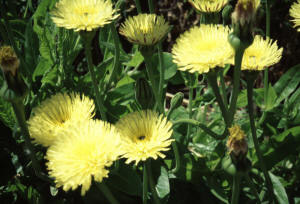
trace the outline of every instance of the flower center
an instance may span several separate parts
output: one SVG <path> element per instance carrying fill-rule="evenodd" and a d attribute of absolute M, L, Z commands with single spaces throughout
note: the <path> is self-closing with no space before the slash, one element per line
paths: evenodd
<path fill-rule="evenodd" d="M 145 136 L 143 135 L 139 136 L 138 135 L 138 140 L 144 140 L 145 138 Z"/>

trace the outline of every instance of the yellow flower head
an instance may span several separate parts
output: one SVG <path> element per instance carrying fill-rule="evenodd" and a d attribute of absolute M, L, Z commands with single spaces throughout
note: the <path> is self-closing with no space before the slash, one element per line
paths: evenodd
<path fill-rule="evenodd" d="M 111 0 L 60 0 L 56 5 L 54 9 L 51 11 L 52 19 L 58 27 L 63 27 L 67 29 L 73 29 L 77 31 L 83 30 L 90 31 L 99 27 L 102 27 L 118 17 L 118 15 L 112 5 Z"/>
<path fill-rule="evenodd" d="M 296 27 L 300 26 L 300 0 L 298 0 L 298 1 L 294 3 L 291 7 L 289 13 L 290 11 L 290 16 L 294 18 L 292 21 L 295 25 L 293 26 Z M 300 32 L 300 28 L 298 28 L 297 31 Z"/>
<path fill-rule="evenodd" d="M 189 3 L 197 10 L 201 12 L 207 13 L 218 12 L 228 3 L 228 0 L 189 0 Z"/>
<path fill-rule="evenodd" d="M 246 136 L 243 130 L 237 125 L 235 125 L 228 129 L 230 134 L 227 142 L 227 146 L 230 153 L 233 152 L 238 157 L 241 152 L 244 156 L 247 153 L 248 149 L 248 145 L 246 140 Z"/>
<path fill-rule="evenodd" d="M 12 47 L 8 46 L 4 46 L 0 48 L 0 65 L 4 73 L 7 72 L 11 72 L 12 75 L 15 76 L 16 72 L 19 67 L 20 62 L 17 56 Z"/>
<path fill-rule="evenodd" d="M 116 127 L 119 131 L 121 136 L 122 143 L 125 153 L 123 157 L 127 158 L 126 164 L 135 161 L 136 166 L 140 161 L 144 161 L 151 157 L 151 158 L 156 159 L 159 157 L 163 158 L 166 156 L 160 152 L 169 150 L 169 147 L 173 139 L 170 139 L 172 135 L 172 124 L 164 117 L 155 112 L 148 110 L 143 110 L 145 111 L 131 113 L 122 118 L 117 122 Z"/>
<path fill-rule="evenodd" d="M 140 45 L 149 46 L 154 45 L 158 42 L 169 32 L 170 28 L 169 24 L 165 20 L 162 16 L 158 16 L 154 14 L 140 14 L 138 15 L 133 17 L 129 17 L 121 26 L 119 30 L 120 34 L 124 35 L 130 42 L 135 43 Z"/>
<path fill-rule="evenodd" d="M 66 93 L 59 93 L 44 101 L 37 107 L 33 110 L 33 114 L 28 121 L 30 136 L 35 140 L 33 141 L 37 143 L 47 147 L 53 144 L 57 138 L 57 133 L 66 128 L 71 123 L 75 121 L 81 121 L 91 119 L 94 115 L 94 110 L 95 106 L 93 101 L 85 96 L 73 93 L 69 95 Z"/>
<path fill-rule="evenodd" d="M 113 126 L 105 122 L 92 120 L 85 120 L 74 122 L 60 132 L 56 141 L 48 150 L 46 156 L 49 173 L 50 176 L 55 178 L 56 187 L 63 187 L 63 190 L 67 191 L 70 189 L 74 190 L 81 185 L 81 195 L 84 195 L 91 185 L 92 177 L 96 182 L 101 182 L 103 178 L 108 177 L 109 170 L 105 169 L 108 167 L 119 157 L 121 152 L 119 150 L 120 144 L 120 138 L 118 133 Z"/>
<path fill-rule="evenodd" d="M 274 43 L 271 39 L 267 38 L 265 41 L 262 36 L 256 35 L 254 39 L 254 41 L 251 46 L 246 49 L 244 55 L 243 54 L 242 66 L 242 70 L 262 70 L 279 62 L 282 56 L 283 48 L 278 48 L 276 41 Z"/>
<path fill-rule="evenodd" d="M 224 67 L 225 64 L 230 62 L 230 58 L 232 57 L 234 52 L 227 40 L 228 35 L 230 31 L 228 27 L 225 27 L 221 25 L 205 25 L 203 24 L 199 27 L 195 27 L 187 31 L 178 38 L 172 50 L 173 57 L 173 61 L 179 66 L 179 70 L 192 72 L 198 72 L 199 74 L 206 73 L 211 69 L 217 67 Z"/>

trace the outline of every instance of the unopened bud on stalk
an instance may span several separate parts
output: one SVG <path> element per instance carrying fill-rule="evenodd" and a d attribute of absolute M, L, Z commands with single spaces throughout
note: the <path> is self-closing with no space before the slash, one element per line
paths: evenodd
<path fill-rule="evenodd" d="M 240 50 L 244 50 L 251 45 L 253 41 L 253 37 L 252 33 L 253 27 L 255 20 L 256 12 L 260 2 L 260 0 L 238 0 L 233 13 L 232 14 L 232 19 L 233 31 L 229 36 L 229 41 L 231 45 L 235 50 L 235 51 Z"/>
<path fill-rule="evenodd" d="M 136 82 L 135 88 L 136 92 L 135 93 L 135 97 L 139 104 L 141 105 L 142 109 L 151 109 L 154 105 L 155 102 L 153 93 L 151 88 L 147 80 L 143 78 L 139 78 Z"/>
<path fill-rule="evenodd" d="M 171 100 L 170 105 L 170 109 L 176 109 L 181 106 L 183 101 L 184 95 L 183 93 L 179 92 L 175 94 L 175 95 Z"/>
<path fill-rule="evenodd" d="M 231 155 L 237 158 L 245 158 L 246 155 L 248 150 L 248 145 L 247 143 L 245 134 L 243 130 L 237 125 L 235 125 L 228 129 L 230 134 L 227 143 L 227 147 Z"/>
<path fill-rule="evenodd" d="M 4 46 L 0 48 L 0 65 L 4 73 L 10 72 L 14 77 L 16 74 L 17 69 L 19 68 L 20 62 L 13 49 L 9 46 Z"/>

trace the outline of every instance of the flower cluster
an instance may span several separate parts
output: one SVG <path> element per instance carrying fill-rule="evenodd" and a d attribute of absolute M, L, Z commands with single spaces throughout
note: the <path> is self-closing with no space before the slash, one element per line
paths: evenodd
<path fill-rule="evenodd" d="M 75 93 L 69 94 L 63 93 L 59 93 L 42 102 L 41 105 L 35 108 L 31 117 L 28 122 L 30 134 L 36 143 L 41 144 L 48 147 L 46 158 L 48 160 L 47 165 L 50 176 L 55 178 L 56 187 L 62 187 L 64 191 L 73 190 L 82 185 L 81 194 L 84 195 L 91 185 L 92 177 L 96 181 L 101 182 L 103 178 L 108 177 L 109 170 L 107 168 L 111 166 L 114 161 L 121 157 L 127 158 L 127 164 L 134 160 L 136 165 L 141 161 L 151 158 L 165 157 L 161 152 L 168 150 L 171 142 L 172 130 L 171 131 L 172 124 L 166 120 L 166 118 L 150 110 L 131 113 L 120 119 L 115 126 L 99 120 L 93 120 L 94 112 L 94 105 L 93 101 L 86 97 Z"/>

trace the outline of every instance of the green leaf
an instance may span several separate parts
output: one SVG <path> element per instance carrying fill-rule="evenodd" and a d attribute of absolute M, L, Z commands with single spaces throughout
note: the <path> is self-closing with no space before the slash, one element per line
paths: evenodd
<path fill-rule="evenodd" d="M 140 66 L 140 64 L 144 61 L 144 57 L 142 55 L 139 51 L 136 51 L 133 56 L 130 60 L 130 61 L 123 63 L 125 65 L 131 67 L 136 67 Z"/>
<path fill-rule="evenodd" d="M 46 72 L 51 69 L 52 65 L 52 62 L 42 57 L 39 62 L 33 73 L 32 78 L 34 82 L 37 76 L 41 76 L 45 74 L 45 72 Z"/>
<path fill-rule="evenodd" d="M 277 200 L 279 203 L 280 204 L 289 204 L 289 202 L 285 189 L 277 176 L 276 176 L 270 172 L 269 172 L 273 185 L 274 191 L 275 197 L 276 195 Z"/>
<path fill-rule="evenodd" d="M 58 71 L 57 66 L 54 66 L 50 71 L 44 74 L 44 76 L 41 81 L 42 82 L 42 86 L 45 86 L 47 84 L 51 84 L 49 85 L 55 86 L 58 78 Z"/>
<path fill-rule="evenodd" d="M 163 69 L 165 72 L 165 74 L 164 79 L 167 80 L 171 79 L 176 73 L 177 71 L 177 66 L 174 62 L 173 64 L 172 54 L 171 54 L 167 52 L 163 52 L 162 55 L 162 63 Z M 159 61 L 158 54 L 154 54 L 152 58 L 153 67 L 157 70 L 157 74 L 159 71 Z M 158 73 L 157 76 L 158 78 Z"/>
<path fill-rule="evenodd" d="M 277 99 L 277 95 L 274 88 L 273 88 L 271 84 L 269 84 L 268 92 L 267 97 L 267 102 L 265 107 L 265 111 L 268 111 L 272 109 L 276 106 L 275 102 Z M 277 106 L 279 104 L 278 102 Z"/>
<path fill-rule="evenodd" d="M 274 88 L 277 94 L 278 94 L 278 98 L 276 99 L 275 106 L 279 105 L 281 101 L 282 101 L 288 97 L 297 87 L 300 82 L 300 64 L 297 65 L 291 68 L 283 75 L 281 77 L 276 83 L 274 86 Z"/>
<path fill-rule="evenodd" d="M 164 199 L 168 194 L 169 196 L 170 191 L 170 187 L 168 173 L 167 169 L 163 166 L 161 166 L 160 171 L 160 176 L 158 177 L 158 181 L 156 187 L 155 186 L 159 198 Z"/>
<path fill-rule="evenodd" d="M 241 91 L 238 96 L 237 103 L 237 108 L 239 108 L 246 107 L 248 103 L 247 96 L 247 90 L 245 89 Z"/>
<path fill-rule="evenodd" d="M 0 120 L 8 127 L 12 130 L 14 129 L 15 121 L 15 117 L 13 109 L 10 103 L 6 101 L 1 97 L 0 98 Z"/>

